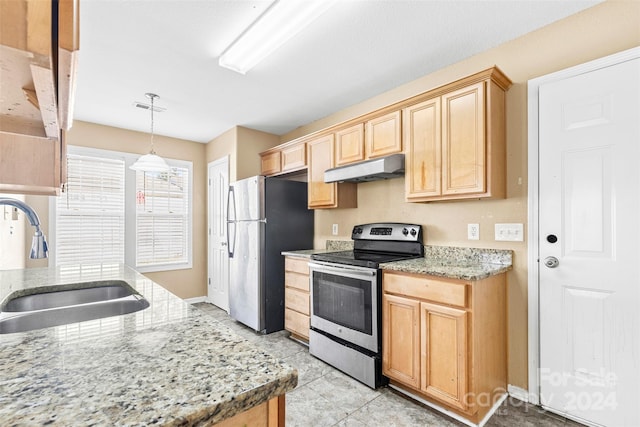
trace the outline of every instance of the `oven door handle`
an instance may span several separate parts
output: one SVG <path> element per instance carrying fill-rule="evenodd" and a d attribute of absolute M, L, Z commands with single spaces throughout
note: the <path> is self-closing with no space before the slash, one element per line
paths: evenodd
<path fill-rule="evenodd" d="M 339 267 L 341 266 L 329 266 L 324 264 L 320 264 L 309 262 L 309 267 L 319 271 L 335 272 L 341 274 L 348 273 L 356 275 L 365 276 L 370 276 L 372 277 L 377 275 L 377 271 L 368 269 L 358 269 L 351 266 Z"/>

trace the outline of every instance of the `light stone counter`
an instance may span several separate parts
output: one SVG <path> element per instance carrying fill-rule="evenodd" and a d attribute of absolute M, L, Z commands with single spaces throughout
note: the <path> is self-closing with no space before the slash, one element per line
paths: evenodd
<path fill-rule="evenodd" d="M 481 280 L 490 276 L 503 273 L 512 269 L 512 250 L 503 250 L 438 246 L 425 246 L 425 257 L 381 264 L 380 269 L 387 270 L 428 275 L 448 278 L 475 281 Z"/>
<path fill-rule="evenodd" d="M 125 425 L 189 425 L 214 423 L 226 419 L 291 390 L 297 385 L 297 371 L 238 336 L 221 323 L 194 308 L 152 281 L 123 265 L 0 271 L 0 300 L 15 291 L 39 286 L 108 279 L 124 279 L 150 302 L 150 307 L 135 313 L 20 333 L 0 334 L 0 419 L 2 425 L 91 425 L 102 426 Z"/>

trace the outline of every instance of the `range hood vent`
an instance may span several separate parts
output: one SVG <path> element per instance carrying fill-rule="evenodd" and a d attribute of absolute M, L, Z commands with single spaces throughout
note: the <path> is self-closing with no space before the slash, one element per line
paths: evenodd
<path fill-rule="evenodd" d="M 384 157 L 370 160 L 362 162 L 338 167 L 326 170 L 324 176 L 325 183 L 340 182 L 366 182 L 378 180 L 395 178 L 404 176 L 404 154 L 394 154 Z"/>

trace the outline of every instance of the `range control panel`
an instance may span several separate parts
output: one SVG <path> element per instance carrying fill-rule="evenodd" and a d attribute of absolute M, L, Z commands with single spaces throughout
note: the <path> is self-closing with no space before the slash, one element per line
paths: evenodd
<path fill-rule="evenodd" d="M 382 240 L 405 241 L 422 241 L 422 229 L 421 225 L 400 223 L 373 223 L 369 224 L 363 224 L 354 226 L 352 232 L 352 240 Z"/>

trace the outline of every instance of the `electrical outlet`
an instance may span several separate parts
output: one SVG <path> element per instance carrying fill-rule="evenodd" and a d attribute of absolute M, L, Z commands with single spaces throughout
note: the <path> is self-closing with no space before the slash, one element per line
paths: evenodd
<path fill-rule="evenodd" d="M 468 228 L 467 232 L 468 236 L 468 240 L 479 240 L 479 224 L 468 224 Z"/>
<path fill-rule="evenodd" d="M 337 234 L 338 236 L 338 224 L 333 224 L 332 227 L 332 235 L 336 236 Z"/>
<path fill-rule="evenodd" d="M 495 224 L 495 241 L 524 241 L 523 224 L 515 223 L 503 223 L 501 224 Z"/>

